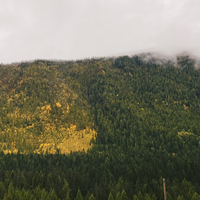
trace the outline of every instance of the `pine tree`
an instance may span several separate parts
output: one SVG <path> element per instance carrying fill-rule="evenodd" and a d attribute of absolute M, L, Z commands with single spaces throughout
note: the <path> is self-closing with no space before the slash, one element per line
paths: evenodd
<path fill-rule="evenodd" d="M 144 200 L 144 198 L 141 192 L 139 192 L 138 195 L 138 200 Z"/>
<path fill-rule="evenodd" d="M 85 200 L 89 200 L 90 195 L 89 191 L 88 191 L 84 199 Z"/>
<path fill-rule="evenodd" d="M 55 189 L 51 189 L 50 193 L 49 191 L 48 199 L 51 200 L 58 200 L 58 198 L 54 190 Z"/>
<path fill-rule="evenodd" d="M 195 192 L 191 200 L 200 200 L 200 195 Z"/>
<path fill-rule="evenodd" d="M 93 194 L 91 194 L 89 198 L 89 200 L 95 200 L 95 198 Z"/>
<path fill-rule="evenodd" d="M 48 194 L 44 188 L 41 192 L 41 195 L 40 200 L 46 200 L 48 196 Z"/>
<path fill-rule="evenodd" d="M 153 194 L 151 198 L 153 200 L 157 200 L 156 196 Z"/>
<path fill-rule="evenodd" d="M 121 200 L 129 200 L 129 199 L 125 191 L 123 190 L 121 193 Z"/>
<path fill-rule="evenodd" d="M 133 197 L 133 200 L 138 200 L 138 198 L 135 194 Z"/>
<path fill-rule="evenodd" d="M 4 195 L 6 191 L 4 184 L 1 182 L 0 183 L 0 199 L 3 199 Z"/>
<path fill-rule="evenodd" d="M 121 196 L 120 192 L 117 192 L 116 199 L 117 200 L 121 200 Z"/>
<path fill-rule="evenodd" d="M 19 190 L 19 194 L 20 200 L 22 199 L 25 200 L 36 200 L 36 199 L 30 191 L 25 191 L 24 187 L 20 192 Z"/>
<path fill-rule="evenodd" d="M 177 198 L 177 200 L 184 200 L 183 196 L 180 196 L 180 194 Z"/>
<path fill-rule="evenodd" d="M 81 192 L 78 188 L 77 194 L 75 200 L 83 200 L 83 197 Z"/>
<path fill-rule="evenodd" d="M 36 199 L 40 199 L 42 191 L 41 190 L 39 186 L 38 186 L 33 190 L 33 194 Z"/>
<path fill-rule="evenodd" d="M 150 195 L 148 194 L 145 195 L 145 200 L 151 200 Z"/>
<path fill-rule="evenodd" d="M 108 199 L 109 200 L 114 200 L 114 199 L 111 192 L 110 193 Z"/>
<path fill-rule="evenodd" d="M 116 190 L 120 192 L 122 192 L 124 186 L 124 182 L 122 177 L 119 177 L 118 182 L 116 186 Z"/>
<path fill-rule="evenodd" d="M 8 190 L 6 194 L 4 196 L 4 200 L 15 200 L 19 199 L 19 197 L 18 199 L 19 195 L 18 191 L 14 189 L 12 182 L 11 182 L 8 188 Z"/>
<path fill-rule="evenodd" d="M 64 185 L 62 189 L 61 190 L 61 196 L 60 194 L 61 198 L 61 199 L 65 200 L 69 200 L 70 199 L 69 196 L 70 191 L 68 182 L 64 179 Z"/>

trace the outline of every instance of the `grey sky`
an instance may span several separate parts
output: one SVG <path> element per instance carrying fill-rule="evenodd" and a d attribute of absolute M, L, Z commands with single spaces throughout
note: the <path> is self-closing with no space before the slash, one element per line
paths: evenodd
<path fill-rule="evenodd" d="M 178 53 L 184 51 L 188 51 L 200 57 L 200 0 L 0 0 L 0 63 L 8 63 L 26 60 L 43 59 L 62 59 L 66 60 L 117 55 L 130 54 L 145 51 L 157 51 L 161 53 L 170 54 Z"/>

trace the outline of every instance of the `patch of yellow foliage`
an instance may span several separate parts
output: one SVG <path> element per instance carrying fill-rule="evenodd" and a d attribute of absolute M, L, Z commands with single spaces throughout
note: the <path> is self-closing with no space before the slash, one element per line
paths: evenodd
<path fill-rule="evenodd" d="M 192 136 L 196 136 L 194 133 L 183 131 L 179 132 L 178 133 L 179 138 L 181 136 L 186 136 L 187 135 Z"/>
<path fill-rule="evenodd" d="M 129 71 L 129 76 L 133 77 L 133 76 Z"/>
<path fill-rule="evenodd" d="M 188 107 L 184 104 L 183 103 L 184 109 L 188 109 Z"/>
<path fill-rule="evenodd" d="M 4 153 L 17 153 L 19 149 L 21 153 L 26 153 L 35 151 L 35 153 L 44 153 L 48 151 L 50 153 L 56 153 L 56 149 L 60 149 L 60 153 L 69 153 L 72 151 L 82 151 L 83 149 L 86 151 L 91 147 L 90 143 L 91 139 L 95 139 L 96 131 L 87 128 L 78 132 L 76 125 L 71 124 L 70 128 L 68 128 L 68 124 L 63 120 L 66 116 L 78 95 L 68 88 L 67 84 L 61 83 L 56 90 L 57 99 L 54 105 L 62 109 L 63 115 L 60 115 L 60 118 L 54 114 L 48 112 L 55 108 L 48 102 L 41 100 L 34 112 L 30 110 L 25 107 L 18 106 L 19 104 L 22 105 L 30 99 L 34 100 L 38 98 L 36 95 L 35 97 L 27 95 L 27 89 L 22 90 L 16 94 L 14 88 L 9 94 L 5 93 L 4 97 L 5 96 L 8 104 L 7 107 L 3 107 L 3 111 L 4 110 L 11 105 L 10 104 L 16 103 L 17 107 L 16 105 L 11 111 L 7 112 L 7 117 L 11 123 L 4 125 L 4 129 L 0 133 L 0 137 L 5 136 L 7 143 L 0 143 L 0 150 L 4 151 Z M 37 74 L 35 66 L 32 66 L 29 71 L 26 71 L 26 76 L 24 76 L 22 80 L 20 80 L 18 85 L 24 82 L 25 84 L 29 79 L 33 79 Z M 87 117 L 87 112 L 82 111 L 84 117 Z M 42 66 L 43 70 L 44 69 L 48 71 L 48 67 Z M 67 100 L 70 95 L 71 102 L 70 104 Z M 47 79 L 43 79 L 41 80 L 48 81 Z M 48 91 L 53 95 L 52 91 Z M 38 121 L 34 120 L 37 118 Z M 1 117 L 0 120 L 1 123 Z"/>
<path fill-rule="evenodd" d="M 51 110 L 51 105 L 50 104 L 42 107 L 41 106 L 41 110 Z"/>
<path fill-rule="evenodd" d="M 57 107 L 61 107 L 61 105 L 58 101 L 56 104 Z"/>
<path fill-rule="evenodd" d="M 42 108 L 41 106 L 41 110 L 45 110 L 46 106 L 43 106 Z"/>
<path fill-rule="evenodd" d="M 95 137 L 97 133 L 93 130 L 89 129 L 85 129 L 80 131 L 76 131 L 76 125 L 71 125 L 70 128 L 68 128 L 66 133 L 59 141 L 55 142 L 55 140 L 52 136 L 48 135 L 46 138 L 46 142 L 44 144 L 44 138 L 41 142 L 38 149 L 35 149 L 34 153 L 50 153 L 54 154 L 58 151 L 56 150 L 59 149 L 59 152 L 63 154 L 69 154 L 72 150 L 72 152 L 79 151 L 86 151 L 93 146 L 90 143 L 90 142 L 92 138 L 96 141 L 96 137 Z"/>
<path fill-rule="evenodd" d="M 51 110 L 51 105 L 49 104 L 50 105 L 46 105 L 46 110 Z"/>

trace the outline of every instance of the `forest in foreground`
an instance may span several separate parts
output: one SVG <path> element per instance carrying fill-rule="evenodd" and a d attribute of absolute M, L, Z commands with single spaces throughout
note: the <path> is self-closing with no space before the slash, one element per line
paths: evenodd
<path fill-rule="evenodd" d="M 163 177 L 166 181 L 167 200 L 200 200 L 200 81 L 200 66 L 197 60 L 188 55 L 179 55 L 173 60 L 162 59 L 149 54 L 141 54 L 130 57 L 126 56 L 114 58 L 102 58 L 71 61 L 58 61 L 36 60 L 32 62 L 15 63 L 7 65 L 0 64 L 0 200 L 59 200 L 157 200 L 164 199 L 163 188 Z"/>

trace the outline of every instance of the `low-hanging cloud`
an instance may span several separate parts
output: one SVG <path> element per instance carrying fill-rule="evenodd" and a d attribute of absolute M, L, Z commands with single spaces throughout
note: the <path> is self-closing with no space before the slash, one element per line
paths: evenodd
<path fill-rule="evenodd" d="M 1 5 L 0 10 L 0 62 L 5 63 L 18 62 L 23 60 L 46 59 L 78 59 L 92 57 L 100 57 L 127 54 L 132 54 L 136 52 L 149 51 L 155 51 L 166 54 L 173 54 L 188 51 L 200 57 L 200 11 L 199 13 L 200 4 L 200 0 L 95 0 L 75 0 L 71 1 L 61 0 L 48 0 L 38 1 L 15 0 L 6 1 L 0 0 Z"/>

